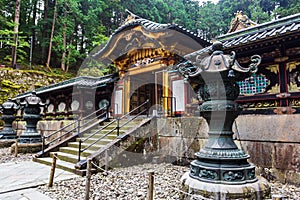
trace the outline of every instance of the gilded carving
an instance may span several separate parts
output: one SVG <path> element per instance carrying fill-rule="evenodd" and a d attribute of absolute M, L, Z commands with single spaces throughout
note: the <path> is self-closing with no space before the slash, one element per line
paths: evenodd
<path fill-rule="evenodd" d="M 259 102 L 244 104 L 245 109 L 246 108 L 256 108 L 254 109 L 259 108 L 274 108 L 279 106 L 279 102 L 277 101 L 261 101 L 263 102 Z"/>
<path fill-rule="evenodd" d="M 291 101 L 291 105 L 294 107 L 300 107 L 300 99 L 292 99 Z"/>
<path fill-rule="evenodd" d="M 300 90 L 300 69 L 299 71 L 300 66 L 300 62 L 291 62 L 287 64 L 286 69 L 288 71 L 289 75 L 289 82 L 288 89 L 289 87 L 289 92 L 299 92 Z"/>
<path fill-rule="evenodd" d="M 270 90 L 268 90 L 268 93 L 275 93 L 275 94 L 280 92 L 279 84 L 276 83 L 273 87 L 272 86 Z"/>
<path fill-rule="evenodd" d="M 277 65 L 271 65 L 267 67 L 266 68 L 266 69 L 273 73 L 278 74 L 279 70 L 279 66 Z"/>
<path fill-rule="evenodd" d="M 293 70 L 297 68 L 298 65 L 300 65 L 300 62 L 289 62 L 291 63 L 287 63 L 287 67 L 286 67 L 288 71 L 288 72 L 292 72 Z"/>

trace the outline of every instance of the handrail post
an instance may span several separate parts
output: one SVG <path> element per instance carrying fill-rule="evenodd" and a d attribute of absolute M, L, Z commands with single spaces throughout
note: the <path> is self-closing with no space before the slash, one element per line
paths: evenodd
<path fill-rule="evenodd" d="M 147 117 L 149 117 L 149 106 L 150 108 L 149 103 L 149 99 L 147 99 L 147 103 L 146 110 L 147 108 L 146 113 Z"/>
<path fill-rule="evenodd" d="M 80 161 L 81 157 L 81 150 L 82 142 L 80 138 L 79 142 L 79 146 L 78 157 L 78 163 Z"/>
<path fill-rule="evenodd" d="M 77 122 L 77 127 L 78 137 L 80 133 L 80 119 L 78 117 Z"/>
<path fill-rule="evenodd" d="M 173 108 L 173 97 L 170 97 L 171 101 L 171 106 L 170 104 L 171 108 L 171 117 L 174 117 Z"/>
<path fill-rule="evenodd" d="M 117 117 L 117 128 L 116 126 L 117 130 L 117 136 L 119 136 L 120 129 L 119 122 L 120 124 L 120 119 L 121 118 Z"/>
<path fill-rule="evenodd" d="M 109 106 L 106 106 L 106 121 L 108 121 L 109 117 Z"/>
<path fill-rule="evenodd" d="M 78 157 L 78 163 L 80 161 L 81 149 L 81 144 L 82 142 L 80 138 L 79 142 L 79 146 Z M 80 134 L 80 120 L 78 117 L 77 121 L 77 125 L 78 137 Z"/>
<path fill-rule="evenodd" d="M 45 142 L 45 136 L 43 134 L 42 139 L 42 154 L 44 154 L 44 150 Z"/>

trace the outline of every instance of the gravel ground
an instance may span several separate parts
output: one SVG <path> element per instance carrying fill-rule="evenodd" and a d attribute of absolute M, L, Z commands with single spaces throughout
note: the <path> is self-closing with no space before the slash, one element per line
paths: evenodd
<path fill-rule="evenodd" d="M 99 173 L 95 175 L 92 175 L 91 182 L 91 199 L 100 200 L 115 200 L 113 199 L 131 200 L 146 199 L 147 197 L 148 179 L 150 170 L 154 172 L 154 185 L 155 189 L 154 200 L 179 199 L 178 193 L 176 190 L 180 184 L 180 179 L 184 172 L 188 170 L 188 167 L 175 166 L 171 164 L 163 164 L 147 164 L 134 166 L 126 168 L 118 168 L 111 170 L 107 173 Z M 77 177 L 79 178 L 59 182 L 54 184 L 52 188 L 45 186 L 38 187 L 41 191 L 52 198 L 63 200 L 64 199 L 72 200 L 79 199 L 84 199 L 85 183 L 85 177 Z M 67 191 L 72 191 L 71 193 Z"/>
<path fill-rule="evenodd" d="M 91 199 L 96 200 L 141 200 L 147 199 L 148 175 L 150 171 L 154 171 L 155 174 L 154 179 L 154 200 L 174 200 L 179 199 L 178 189 L 180 185 L 180 178 L 185 172 L 189 170 L 188 167 L 178 166 L 170 164 L 163 163 L 161 164 L 147 164 L 124 168 L 117 168 L 112 170 L 107 173 L 99 173 L 91 177 Z M 49 188 L 46 186 L 42 186 L 37 189 L 55 199 L 62 200 L 66 199 L 71 200 L 84 199 L 85 189 L 85 177 L 80 177 L 78 178 L 55 183 L 53 187 Z M 293 199 L 295 200 L 300 199 L 300 188 L 293 185 L 284 185 L 278 182 L 274 181 L 270 183 L 272 188 L 272 195 L 281 195 L 287 199 Z"/>
<path fill-rule="evenodd" d="M 10 147 L 6 148 L 0 148 L 0 163 L 16 162 L 20 162 L 32 160 L 34 154 L 25 154 L 19 153 L 17 157 L 13 156 L 15 155 L 11 153 L 10 148 Z"/>
<path fill-rule="evenodd" d="M 180 185 L 180 178 L 189 168 L 185 166 L 178 166 L 166 163 L 161 164 L 150 164 L 138 165 L 130 167 L 118 168 L 113 169 L 108 172 L 92 175 L 91 180 L 91 199 L 96 200 L 143 200 L 147 198 L 148 180 L 149 172 L 154 171 L 154 200 L 175 200 L 179 198 L 178 188 Z M 75 200 L 84 199 L 85 191 L 85 177 L 78 177 L 73 179 L 57 182 L 56 182 L 52 188 L 48 188 L 47 185 L 38 187 L 39 191 L 54 199 L 61 200 Z M 296 200 L 300 200 L 300 188 L 293 185 L 286 184 L 282 184 L 276 181 L 272 181 L 270 182 L 272 189 L 272 195 L 278 194 L 283 196 L 287 199 Z M 0 163 L 15 162 L 20 162 L 27 161 L 32 159 L 33 154 L 18 154 L 18 157 L 14 157 L 14 155 L 10 153 L 10 148 L 0 148 Z"/>

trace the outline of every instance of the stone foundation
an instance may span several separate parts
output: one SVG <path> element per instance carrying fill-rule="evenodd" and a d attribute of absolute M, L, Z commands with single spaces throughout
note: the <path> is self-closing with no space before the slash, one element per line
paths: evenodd
<path fill-rule="evenodd" d="M 73 122 L 73 120 L 62 120 L 60 121 L 56 120 L 50 121 L 46 120 L 42 120 L 38 122 L 37 127 L 38 132 L 42 135 L 46 136 L 67 125 L 68 124 Z M 41 143 L 23 144 L 18 143 L 18 152 L 23 153 L 35 153 L 41 150 L 42 146 Z M 13 129 L 16 130 L 18 138 L 25 130 L 26 126 L 26 122 L 24 121 L 15 121 L 13 124 Z M 15 151 L 15 141 L 17 140 L 0 140 L 0 148 L 9 147 L 11 146 L 11 152 L 14 153 Z M 71 130 L 75 125 L 74 126 L 70 126 L 67 130 L 62 131 L 56 135 L 54 136 L 56 137 L 63 134 L 67 131 Z M 49 138 L 48 141 L 52 139 L 53 138 Z"/>
<path fill-rule="evenodd" d="M 257 174 L 262 174 L 278 180 L 284 183 L 289 183 L 299 185 L 300 183 L 300 115 L 240 115 L 233 126 L 233 130 L 235 133 L 235 142 L 240 148 L 245 150 L 251 157 L 249 161 L 257 166 Z M 159 118 L 157 124 L 157 130 L 159 137 L 159 148 L 158 152 L 162 156 L 173 158 L 172 162 L 176 160 L 181 160 L 185 158 L 189 158 L 194 159 L 194 153 L 203 147 L 208 137 L 207 133 L 208 129 L 206 121 L 200 117 L 181 117 L 177 118 Z"/>
<path fill-rule="evenodd" d="M 50 120 L 52 121 L 46 120 L 42 120 L 37 123 L 37 129 L 40 134 L 46 136 L 71 123 L 75 121 L 71 120 Z M 17 136 L 20 136 L 22 132 L 24 132 L 26 128 L 26 122 L 24 121 L 15 121 L 13 124 L 13 129 L 16 130 L 17 134 Z M 75 127 L 76 124 L 73 126 L 67 127 L 69 128 L 60 134 L 62 134 L 74 127 Z"/>
<path fill-rule="evenodd" d="M 27 144 L 21 143 L 23 144 L 18 143 L 17 147 L 18 153 L 36 153 L 42 150 L 42 143 L 35 143 Z M 15 153 L 16 143 L 14 143 L 11 147 L 11 153 L 13 154 Z"/>
<path fill-rule="evenodd" d="M 184 200 L 201 199 L 212 199 L 217 200 L 226 199 L 230 200 L 235 199 L 254 200 L 269 199 L 271 194 L 271 189 L 266 180 L 262 177 L 258 177 L 258 181 L 251 183 L 237 185 L 219 184 L 210 183 L 199 181 L 190 177 L 188 172 L 186 172 L 181 179 L 182 185 L 182 190 L 186 192 L 186 194 L 183 194 L 180 199 Z"/>

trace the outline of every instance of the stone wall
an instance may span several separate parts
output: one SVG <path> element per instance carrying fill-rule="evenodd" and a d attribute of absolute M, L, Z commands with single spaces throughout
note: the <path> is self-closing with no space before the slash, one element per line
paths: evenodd
<path fill-rule="evenodd" d="M 37 127 L 37 131 L 42 135 L 43 135 L 47 136 L 65 126 L 75 121 L 71 120 L 52 120 L 50 121 L 46 120 L 42 120 L 38 122 Z M 26 122 L 24 121 L 15 121 L 13 124 L 13 129 L 17 131 L 17 135 L 20 136 L 21 133 L 25 131 L 26 126 Z M 50 141 L 55 137 L 59 136 L 65 133 L 75 127 L 76 123 L 75 124 L 60 132 L 56 135 L 51 138 L 51 137 L 47 140 L 46 141 L 46 142 Z"/>
<path fill-rule="evenodd" d="M 97 152 L 96 152 L 91 156 L 96 158 L 97 162 L 100 167 L 105 166 L 105 151 L 107 151 L 108 158 L 107 159 L 109 167 L 113 167 L 128 166 L 136 165 L 152 161 L 154 156 L 156 156 L 156 140 L 157 142 L 156 133 L 156 123 L 157 123 L 156 119 L 150 120 L 152 119 L 146 119 L 141 123 L 142 125 L 130 130 L 130 131 L 123 134 L 118 137 L 112 142 L 105 147 L 107 148 L 102 148 Z"/>
<path fill-rule="evenodd" d="M 194 153 L 198 151 L 204 144 L 208 137 L 208 127 L 206 122 L 203 118 L 199 117 L 182 117 L 178 118 L 158 118 L 157 123 L 157 131 L 159 139 L 158 147 L 159 151 L 159 154 L 166 157 L 170 157 L 171 161 L 179 160 L 182 158 L 194 158 Z"/>
<path fill-rule="evenodd" d="M 247 152 L 251 157 L 249 161 L 254 163 L 258 168 L 258 173 L 270 173 L 283 182 L 288 182 L 296 184 L 300 184 L 300 115 L 240 115 L 237 119 L 233 127 L 234 134 L 236 144 Z M 161 155 L 174 157 L 172 159 L 190 158 L 194 158 L 194 153 L 203 147 L 208 137 L 208 127 L 206 121 L 200 117 L 184 117 L 182 118 L 159 118 L 157 124 L 157 130 L 159 137 L 159 151 Z M 241 141 L 237 139 L 240 137 Z"/>
<path fill-rule="evenodd" d="M 238 142 L 249 155 L 251 156 L 250 161 L 262 168 L 264 174 L 267 169 L 267 173 L 270 173 L 283 182 L 300 184 L 300 115 L 243 115 L 238 117 L 236 121 L 237 125 L 237 130 L 234 125 L 235 138 L 241 138 L 241 143 Z"/>

